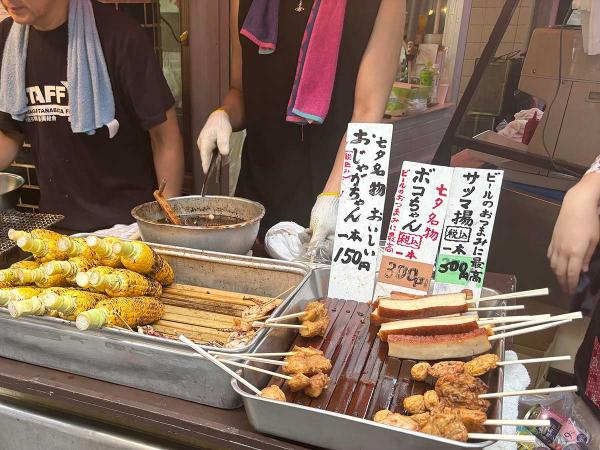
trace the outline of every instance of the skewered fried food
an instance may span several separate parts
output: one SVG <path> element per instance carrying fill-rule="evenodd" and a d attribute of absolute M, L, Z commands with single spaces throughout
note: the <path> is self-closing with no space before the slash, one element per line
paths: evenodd
<path fill-rule="evenodd" d="M 425 408 L 430 411 L 438 407 L 440 402 L 439 397 L 435 391 L 436 390 L 429 390 L 424 393 L 423 396 Z"/>
<path fill-rule="evenodd" d="M 477 396 L 488 392 L 488 387 L 481 379 L 464 374 L 456 374 L 446 375 L 436 381 L 435 390 L 439 397 L 442 405 L 457 408 L 461 408 L 479 410 L 486 412 L 490 405 L 489 401 L 480 399 Z"/>
<path fill-rule="evenodd" d="M 266 398 L 279 401 L 286 402 L 287 400 L 282 390 L 276 385 L 271 385 L 261 390 L 260 396 Z"/>
<path fill-rule="evenodd" d="M 291 380 L 287 380 L 286 383 L 291 392 L 298 392 L 304 389 L 310 385 L 310 378 L 302 373 L 297 373 L 293 375 Z"/>
<path fill-rule="evenodd" d="M 312 398 L 317 398 L 322 394 L 323 390 L 327 388 L 330 378 L 327 374 L 323 373 L 319 373 L 310 377 L 309 384 L 304 390 L 304 394 Z"/>
<path fill-rule="evenodd" d="M 413 380 L 422 382 L 426 380 L 429 371 L 431 367 L 430 363 L 424 362 L 420 362 L 411 367 L 411 376 Z"/>
<path fill-rule="evenodd" d="M 480 410 L 476 410 L 461 408 L 457 408 L 456 410 L 461 420 L 467 429 L 471 433 L 486 433 L 487 431 L 483 424 L 487 419 L 486 413 Z"/>
<path fill-rule="evenodd" d="M 472 298 L 472 291 L 464 291 L 460 293 L 436 295 L 426 297 L 413 300 L 402 300 L 402 301 L 386 299 L 381 299 L 377 308 L 377 314 L 383 318 L 394 319 L 419 319 L 453 314 L 467 312 L 468 308 L 467 300 Z"/>
<path fill-rule="evenodd" d="M 316 321 L 321 319 L 327 316 L 327 311 L 324 304 L 318 301 L 313 301 L 308 303 L 305 309 L 305 314 L 301 318 L 301 322 L 310 321 Z"/>
<path fill-rule="evenodd" d="M 470 361 L 464 364 L 464 372 L 472 376 L 480 376 L 486 373 L 491 370 L 495 369 L 500 359 L 497 355 L 493 354 L 486 354 L 477 357 Z"/>
<path fill-rule="evenodd" d="M 425 404 L 424 395 L 414 395 L 407 397 L 403 400 L 403 406 L 405 411 L 410 415 L 423 413 L 427 411 Z"/>
<path fill-rule="evenodd" d="M 424 433 L 442 437 L 462 442 L 466 442 L 468 438 L 468 433 L 467 429 L 460 419 L 460 418 L 456 411 L 451 409 L 443 410 L 439 409 L 431 412 L 430 417 L 426 424 L 422 427 L 421 431 Z"/>
<path fill-rule="evenodd" d="M 291 351 L 297 355 L 293 355 L 295 356 L 306 356 L 323 355 L 323 351 L 320 350 L 312 347 L 308 347 L 294 346 L 293 350 Z"/>
<path fill-rule="evenodd" d="M 282 367 L 283 372 L 287 374 L 293 374 L 302 373 L 308 376 L 316 375 L 321 372 L 326 373 L 330 373 L 332 366 L 331 361 L 321 354 L 308 354 L 300 352 L 298 354 L 286 357 L 285 360 L 288 363 Z M 292 351 L 296 352 L 296 348 Z"/>
<path fill-rule="evenodd" d="M 394 413 L 388 410 L 380 410 L 374 415 L 373 420 L 375 422 L 400 428 L 415 431 L 419 431 L 419 425 L 413 420 L 409 417 L 396 413 Z"/>
<path fill-rule="evenodd" d="M 415 422 L 416 422 L 421 429 L 427 424 L 430 419 L 431 415 L 429 411 L 428 412 L 412 415 L 409 417 Z"/>
<path fill-rule="evenodd" d="M 329 318 L 325 317 L 316 321 L 311 321 L 303 322 L 303 328 L 300 328 L 300 332 L 299 332 L 302 337 L 307 337 L 324 336 L 326 332 L 329 322 Z"/>
<path fill-rule="evenodd" d="M 455 374 L 459 374 L 464 372 L 464 362 L 460 361 L 442 361 L 444 362 L 439 362 L 433 365 L 428 372 L 429 375 L 434 378 L 440 378 L 446 375 Z"/>

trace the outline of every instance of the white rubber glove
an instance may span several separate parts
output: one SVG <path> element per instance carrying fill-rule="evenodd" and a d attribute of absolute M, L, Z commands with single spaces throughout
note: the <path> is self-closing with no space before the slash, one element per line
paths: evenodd
<path fill-rule="evenodd" d="M 333 248 L 330 244 L 333 240 L 336 227 L 339 199 L 339 194 L 335 193 L 323 193 L 318 196 L 311 213 L 310 229 L 312 236 L 308 246 L 308 255 L 312 258 L 326 259 L 330 260 Z"/>
<path fill-rule="evenodd" d="M 229 145 L 232 132 L 232 128 L 228 114 L 223 109 L 217 109 L 210 114 L 203 128 L 200 133 L 197 141 L 197 145 L 199 149 L 204 173 L 207 173 L 210 165 L 213 149 L 218 148 L 219 153 L 224 156 L 229 155 Z"/>

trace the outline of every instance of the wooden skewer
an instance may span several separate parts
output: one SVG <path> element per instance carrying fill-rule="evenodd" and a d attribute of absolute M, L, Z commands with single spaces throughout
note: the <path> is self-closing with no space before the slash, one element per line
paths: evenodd
<path fill-rule="evenodd" d="M 575 313 L 570 313 L 553 316 L 547 318 L 535 319 L 534 320 L 496 327 L 494 329 L 495 332 L 520 328 L 559 320 L 572 319 L 579 319 L 583 317 L 583 314 L 580 312 L 573 312 Z"/>
<path fill-rule="evenodd" d="M 474 433 L 468 433 L 468 438 L 471 439 L 481 440 L 504 441 L 508 441 L 526 443 L 536 443 L 536 437 L 532 435 L 514 435 L 496 434 Z"/>
<path fill-rule="evenodd" d="M 307 327 L 304 325 L 292 324 L 272 323 L 260 322 L 256 321 L 251 324 L 255 328 L 269 327 L 276 328 L 287 328 L 302 329 Z"/>
<path fill-rule="evenodd" d="M 298 318 L 303 316 L 307 313 L 304 311 L 301 312 L 292 314 L 288 314 L 286 315 L 268 319 L 264 322 L 268 323 L 272 323 L 284 321 L 289 319 Z"/>
<path fill-rule="evenodd" d="M 289 364 L 285 361 L 276 360 L 257 357 L 252 356 L 240 357 L 234 354 L 227 355 L 227 356 L 221 354 L 215 356 L 219 359 L 227 359 L 225 360 L 234 359 L 242 359 L 250 361 L 273 365 L 282 366 L 288 365 Z M 211 354 L 215 354 L 211 352 Z"/>
<path fill-rule="evenodd" d="M 518 364 L 529 364 L 546 362 L 559 361 L 566 361 L 571 360 L 570 354 L 565 356 L 561 356 L 547 357 L 527 359 L 502 361 L 497 363 L 498 366 L 504 366 Z"/>
<path fill-rule="evenodd" d="M 275 299 L 280 299 L 285 295 L 292 291 L 296 286 L 291 286 L 291 287 L 287 289 L 280 294 L 272 298 Z"/>
<path fill-rule="evenodd" d="M 283 352 L 261 353 L 229 353 L 214 351 L 209 352 L 213 355 L 222 356 L 226 356 L 235 355 L 239 357 L 251 356 L 262 357 L 271 357 L 294 356 L 297 352 Z"/>
<path fill-rule="evenodd" d="M 522 322 L 536 319 L 547 318 L 551 316 L 550 314 L 542 314 L 540 315 L 528 315 L 512 316 L 508 316 L 485 318 L 480 318 L 477 322 L 481 325 L 487 324 L 506 323 Z"/>
<path fill-rule="evenodd" d="M 551 420 L 537 420 L 517 419 L 513 420 L 505 419 L 489 419 L 482 423 L 487 426 L 512 426 L 535 427 L 551 427 Z"/>
<path fill-rule="evenodd" d="M 160 184 L 159 189 L 154 191 L 153 195 L 155 199 L 165 214 L 170 223 L 177 225 L 181 225 L 181 221 L 168 202 L 163 196 L 162 194 L 166 185 L 166 181 L 162 180 Z"/>
<path fill-rule="evenodd" d="M 558 392 L 577 392 L 578 388 L 577 386 L 566 386 L 562 387 L 545 388 L 528 390 L 518 391 L 513 391 L 493 393 L 482 394 L 477 397 L 480 399 L 488 399 L 501 398 L 515 396 L 529 395 L 544 394 L 548 394 Z"/>
<path fill-rule="evenodd" d="M 558 321 L 521 329 L 504 333 L 497 334 L 487 337 L 491 341 L 505 338 L 542 330 L 565 324 L 570 322 L 573 320 L 569 319 L 568 320 Z"/>
<path fill-rule="evenodd" d="M 231 376 L 244 385 L 253 391 L 255 394 L 260 395 L 261 391 L 249 382 L 229 368 L 216 358 L 184 336 L 180 334 L 179 340 L 184 343 Z"/>
<path fill-rule="evenodd" d="M 472 308 L 468 308 L 469 313 L 470 312 L 485 311 L 501 311 L 520 310 L 525 309 L 525 305 L 515 305 L 513 306 L 504 306 L 486 307 Z"/>
<path fill-rule="evenodd" d="M 221 360 L 218 360 L 224 363 L 232 366 L 246 369 L 262 373 L 281 378 L 287 380 L 291 380 L 292 378 L 291 376 L 285 375 L 275 372 L 244 364 L 225 359 Z"/>
<path fill-rule="evenodd" d="M 501 300 L 523 298 L 529 298 L 549 295 L 549 288 L 542 288 L 544 289 L 539 289 L 517 292 L 512 293 L 502 294 L 476 299 L 467 300 L 467 303 L 474 303 L 492 301 L 497 300 Z"/>

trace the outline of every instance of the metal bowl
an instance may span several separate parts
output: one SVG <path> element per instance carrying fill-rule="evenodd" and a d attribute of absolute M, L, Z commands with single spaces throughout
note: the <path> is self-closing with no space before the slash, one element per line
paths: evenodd
<path fill-rule="evenodd" d="M 175 225 L 160 222 L 165 220 L 165 215 L 157 202 L 151 202 L 140 205 L 132 210 L 132 215 L 137 221 L 142 239 L 149 242 L 188 248 L 235 254 L 246 254 L 252 247 L 258 234 L 260 222 L 265 213 L 265 208 L 260 204 L 243 198 L 219 196 L 188 196 L 169 199 L 169 203 L 177 215 L 181 216 L 192 215 L 206 215 L 210 214 L 235 217 L 241 220 L 241 223 L 212 226 L 197 226 Z"/>
<path fill-rule="evenodd" d="M 20 189 L 25 183 L 24 178 L 16 174 L 0 172 L 0 210 L 9 210 L 15 208 L 19 199 Z"/>

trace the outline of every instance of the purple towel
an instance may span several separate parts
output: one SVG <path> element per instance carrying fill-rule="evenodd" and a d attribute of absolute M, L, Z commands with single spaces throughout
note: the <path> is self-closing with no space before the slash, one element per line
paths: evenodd
<path fill-rule="evenodd" d="M 336 74 L 347 0 L 315 0 L 307 24 L 300 50 L 295 78 L 287 109 L 286 121 L 301 124 L 323 123 L 329 110 Z M 253 1 L 240 33 L 259 46 L 259 53 L 263 54 L 272 53 L 276 48 L 278 28 L 279 0 L 253 0 Z"/>

